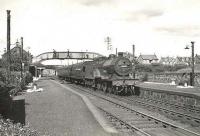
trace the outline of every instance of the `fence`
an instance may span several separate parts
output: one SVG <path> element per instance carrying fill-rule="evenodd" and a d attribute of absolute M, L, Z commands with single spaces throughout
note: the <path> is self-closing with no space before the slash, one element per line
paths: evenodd
<path fill-rule="evenodd" d="M 148 77 L 147 81 L 153 82 L 166 83 L 172 83 L 172 81 L 175 81 L 176 84 L 183 84 L 184 86 L 184 83 L 187 83 L 189 86 L 190 82 L 190 74 L 185 73 L 145 73 L 146 74 L 148 75 Z M 195 73 L 194 84 L 195 86 L 200 87 L 200 73 Z M 144 73 L 142 73 L 138 73 L 137 75 L 140 80 L 143 76 L 144 78 Z"/>

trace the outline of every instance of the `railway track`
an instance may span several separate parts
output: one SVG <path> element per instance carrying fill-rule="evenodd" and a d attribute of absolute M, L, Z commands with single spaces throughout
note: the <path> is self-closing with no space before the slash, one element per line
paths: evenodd
<path fill-rule="evenodd" d="M 157 104 L 162 105 L 167 107 L 176 108 L 174 109 L 179 109 L 186 113 L 194 113 L 192 114 L 196 113 L 197 116 L 200 116 L 200 108 L 198 107 L 194 107 L 186 105 L 181 105 L 173 103 L 171 103 L 161 100 L 157 100 L 149 98 L 141 98 L 134 96 L 132 96 L 132 99 L 136 99 L 141 101 L 150 102 L 154 104 Z"/>
<path fill-rule="evenodd" d="M 173 107 L 177 109 L 181 109 L 185 111 L 186 113 L 186 111 L 191 113 L 192 112 L 193 113 L 197 113 L 200 117 L 199 113 L 200 115 L 200 107 L 195 107 L 184 105 L 184 106 L 173 103 L 171 103 L 164 101 L 160 100 L 156 100 L 148 98 L 146 98 L 143 100 L 150 102 L 152 102 L 156 104 L 156 103 L 167 106 Z"/>
<path fill-rule="evenodd" d="M 87 95 L 95 97 L 95 101 L 93 101 L 97 107 L 107 114 L 111 118 L 115 120 L 124 126 L 123 128 L 127 129 L 128 132 L 136 133 L 138 135 L 152 136 L 165 135 L 174 136 L 178 135 L 183 136 L 200 136 L 200 134 L 184 128 L 154 117 L 133 109 L 129 104 L 129 106 L 118 99 L 105 96 L 101 94 L 92 92 L 85 88 L 79 86 L 69 85 L 74 89 L 80 90 L 83 92 Z M 97 102 L 96 98 L 97 99 L 99 100 Z"/>
<path fill-rule="evenodd" d="M 173 119 L 174 120 L 178 120 L 182 122 L 183 123 L 189 124 L 193 127 L 197 127 L 200 126 L 200 112 L 198 108 L 189 107 L 189 110 L 186 109 L 188 108 L 179 105 L 170 103 L 166 103 L 162 101 L 158 101 L 151 99 L 142 99 L 138 97 L 134 96 L 125 97 L 121 97 L 114 95 L 110 95 L 110 97 L 114 97 L 114 98 L 132 105 L 138 104 L 136 105 L 141 106 L 146 108 L 144 109 L 147 109 L 151 111 L 158 112 L 162 114 L 163 114 L 169 118 Z"/>
<path fill-rule="evenodd" d="M 126 131 L 124 132 L 131 134 L 129 135 L 133 135 L 137 136 L 135 135 L 142 136 L 140 135 L 152 136 L 150 135 L 149 134 L 145 132 L 140 130 L 131 124 L 127 122 L 124 121 L 118 117 L 107 111 L 99 107 L 98 108 L 99 110 L 103 112 L 111 123 L 119 130 L 119 128 L 122 132 Z"/>
<path fill-rule="evenodd" d="M 176 104 L 168 103 L 158 100 L 158 101 L 151 99 L 142 99 L 138 97 L 134 96 L 125 97 L 121 97 L 114 95 L 110 95 L 110 97 L 114 97 L 114 98 L 132 105 L 138 104 L 136 105 L 141 106 L 146 108 L 144 109 L 147 109 L 151 111 L 158 112 L 162 114 L 163 114 L 169 118 L 173 119 L 174 120 L 178 120 L 182 122 L 182 123 L 189 124 L 193 127 L 197 127 L 200 126 L 200 114 L 199 108 L 189 107 L 187 108 L 189 109 L 188 111 L 186 107 L 182 106 Z"/>
<path fill-rule="evenodd" d="M 149 110 L 158 111 L 156 112 L 162 113 L 171 118 L 175 120 L 181 120 L 181 122 L 189 124 L 196 127 L 199 126 L 200 126 L 200 118 L 199 114 L 191 112 L 189 113 L 185 113 L 184 109 L 178 109 L 172 105 L 172 107 L 166 107 L 160 104 L 158 104 L 146 101 L 143 99 L 142 99 L 135 97 L 122 97 L 120 98 L 115 96 L 111 96 L 115 98 L 123 101 L 133 105 L 137 105 L 142 106 Z"/>

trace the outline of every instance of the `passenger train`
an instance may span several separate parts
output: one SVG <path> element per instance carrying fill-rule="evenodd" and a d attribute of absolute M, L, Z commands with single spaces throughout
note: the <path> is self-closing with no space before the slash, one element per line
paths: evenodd
<path fill-rule="evenodd" d="M 103 90 L 101 91 L 117 94 L 130 94 L 134 93 L 134 89 L 135 81 L 136 81 L 133 77 L 133 66 L 130 60 L 122 56 L 118 55 L 118 56 L 112 54 L 108 57 L 104 57 L 96 58 L 95 60 L 91 61 L 87 61 L 75 64 L 65 67 L 57 69 L 57 73 L 58 77 L 64 80 L 74 83 L 81 84 L 85 86 L 94 88 L 96 90 Z"/>

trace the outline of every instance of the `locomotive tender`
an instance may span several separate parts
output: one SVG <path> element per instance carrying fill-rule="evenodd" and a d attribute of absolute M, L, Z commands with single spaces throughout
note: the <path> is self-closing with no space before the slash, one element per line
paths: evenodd
<path fill-rule="evenodd" d="M 122 56 L 116 56 L 112 54 L 108 57 L 104 57 L 96 58 L 95 60 L 91 61 L 87 61 L 80 63 L 75 64 L 65 67 L 58 69 L 57 72 L 58 77 L 71 82 L 81 84 L 89 87 L 93 87 L 95 89 L 102 90 L 106 92 L 117 94 L 132 94 L 134 89 L 135 81 L 131 75 L 133 74 L 133 66 L 130 60 Z"/>

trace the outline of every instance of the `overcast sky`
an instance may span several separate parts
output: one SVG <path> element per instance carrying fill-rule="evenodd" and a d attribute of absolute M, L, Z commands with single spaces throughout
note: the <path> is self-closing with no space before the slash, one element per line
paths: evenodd
<path fill-rule="evenodd" d="M 11 42 L 14 43 L 18 37 L 24 36 L 24 45 L 26 50 L 29 46 L 32 54 L 37 55 L 41 53 L 51 51 L 54 49 L 58 51 L 67 51 L 68 48 L 72 51 L 94 51 L 105 55 L 108 53 L 105 42 L 105 37 L 110 36 L 113 47 L 113 53 L 115 53 L 115 48 L 118 48 L 118 51 L 127 51 L 132 52 L 132 45 L 135 44 L 136 50 L 136 55 L 143 54 L 155 54 L 159 56 L 189 56 L 192 52 L 189 50 L 184 50 L 184 48 L 187 44 L 191 46 L 190 41 L 195 41 L 195 54 L 200 54 L 200 4 L 200 0 L 0 0 L 0 54 L 2 54 L 5 47 L 6 49 L 6 11 L 7 9 L 11 10 Z"/>

